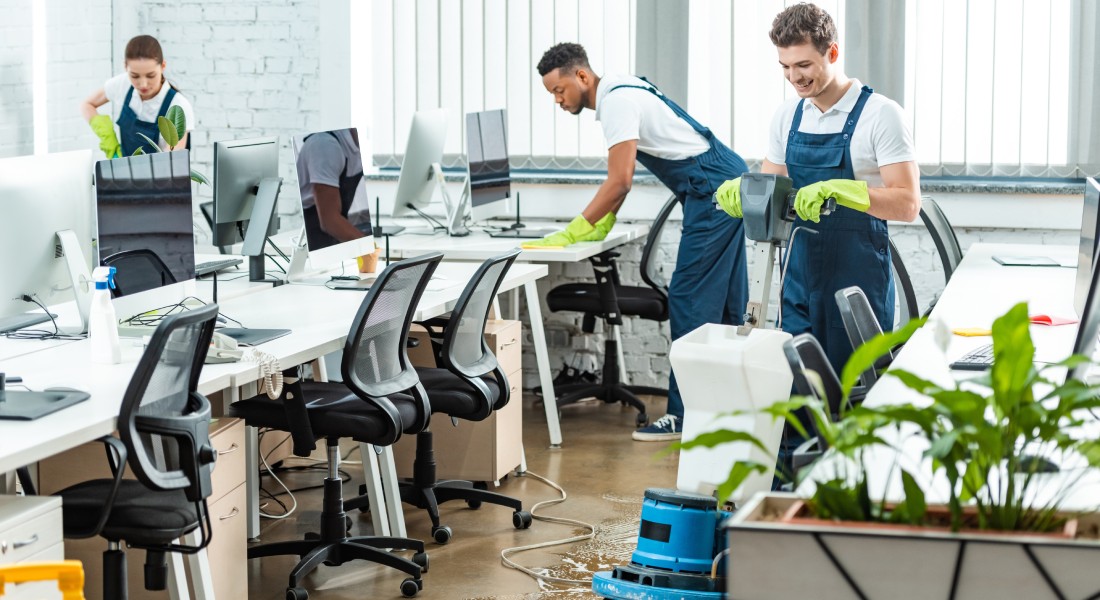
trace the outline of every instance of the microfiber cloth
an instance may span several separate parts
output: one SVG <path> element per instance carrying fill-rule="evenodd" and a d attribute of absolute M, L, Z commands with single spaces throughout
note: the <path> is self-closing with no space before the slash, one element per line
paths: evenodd
<path fill-rule="evenodd" d="M 1031 323 L 1040 325 L 1055 326 L 1074 324 L 1080 322 L 1076 319 L 1072 319 L 1047 315 L 1039 314 L 1037 315 L 1031 315 L 1029 318 Z"/>

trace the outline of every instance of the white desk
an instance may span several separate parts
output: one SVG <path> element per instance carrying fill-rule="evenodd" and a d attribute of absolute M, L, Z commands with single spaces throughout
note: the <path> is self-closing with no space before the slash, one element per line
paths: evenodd
<path fill-rule="evenodd" d="M 1029 302 L 1029 312 L 1075 318 L 1072 299 L 1076 276 L 1075 269 L 1058 267 L 1005 267 L 994 262 L 991 256 L 1048 256 L 1064 265 L 1075 265 L 1077 249 L 1071 246 L 975 244 L 969 250 L 938 302 L 930 317 L 952 327 L 987 327 L 1016 303 Z M 887 441 L 900 443 L 901 452 L 883 448 L 877 449 L 866 458 L 871 477 L 872 497 L 897 501 L 904 498 L 899 476 L 894 469 L 899 466 L 909 469 L 925 487 L 930 502 L 947 502 L 946 483 L 942 476 L 931 482 L 927 480 L 928 469 L 919 467 L 927 444 L 911 436 L 899 442 L 897 432 L 885 429 L 878 432 Z M 890 366 L 909 371 L 942 385 L 950 385 L 952 379 L 964 379 L 973 373 L 950 371 L 946 365 L 975 347 L 990 343 L 991 337 L 952 337 L 946 352 L 941 352 L 934 339 L 934 327 L 926 326 L 914 334 Z M 1074 324 L 1055 327 L 1032 325 L 1030 329 L 1037 360 L 1045 362 L 1064 359 L 1072 350 L 1077 328 Z M 885 376 L 870 390 L 864 401 L 868 407 L 901 403 L 928 404 L 929 400 L 909 390 L 893 377 Z M 1062 503 L 1066 509 L 1093 509 L 1100 494 L 1100 477 L 1091 472 Z M 833 461 L 825 460 L 815 469 L 814 476 L 828 477 Z M 1100 437 L 1100 421 L 1081 434 Z M 808 481 L 800 491 L 807 492 L 813 487 Z M 1048 477 L 1076 476 L 1071 470 L 1072 475 L 1059 474 Z"/>

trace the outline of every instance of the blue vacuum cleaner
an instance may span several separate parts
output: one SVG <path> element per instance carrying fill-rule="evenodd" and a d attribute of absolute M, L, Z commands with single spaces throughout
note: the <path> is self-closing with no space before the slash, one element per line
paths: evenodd
<path fill-rule="evenodd" d="M 720 559 L 727 547 L 720 525 L 731 513 L 718 510 L 715 497 L 667 489 L 650 488 L 645 491 L 637 546 L 629 565 L 617 567 L 612 571 L 595 573 L 592 585 L 593 592 L 605 598 L 616 600 L 638 599 L 655 600 L 721 600 L 725 590 L 724 566 Z"/>

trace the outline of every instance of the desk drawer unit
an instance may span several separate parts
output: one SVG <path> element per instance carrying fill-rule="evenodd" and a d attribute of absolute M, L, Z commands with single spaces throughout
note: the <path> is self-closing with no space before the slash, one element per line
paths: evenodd
<path fill-rule="evenodd" d="M 207 501 L 212 504 L 228 493 L 234 490 L 245 478 L 245 429 L 243 420 L 222 418 L 212 423 L 211 428 L 211 441 L 218 455 L 212 474 L 212 493 Z"/>
<path fill-rule="evenodd" d="M 55 561 L 64 559 L 61 506 L 59 498 L 0 496 L 0 565 L 24 562 Z M 58 593 L 55 582 L 34 582 L 7 586 L 4 600 L 25 600 L 56 597 Z"/>

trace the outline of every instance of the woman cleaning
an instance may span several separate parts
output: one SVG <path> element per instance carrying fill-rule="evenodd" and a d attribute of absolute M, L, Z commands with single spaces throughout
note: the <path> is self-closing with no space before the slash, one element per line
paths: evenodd
<path fill-rule="evenodd" d="M 157 121 L 158 117 L 166 115 L 171 106 L 180 106 L 189 127 L 196 122 L 190 103 L 164 76 L 166 65 L 161 46 L 153 36 L 141 35 L 130 39 L 125 50 L 125 72 L 109 79 L 80 105 L 81 113 L 100 140 L 100 147 L 108 158 L 133 155 L 139 148 L 144 152 L 155 151 L 141 135 L 157 141 L 162 151 L 188 148 L 189 132 L 184 134 L 175 146 L 170 147 L 161 136 Z M 97 109 L 109 102 L 111 106 L 110 116 L 98 113 Z"/>

